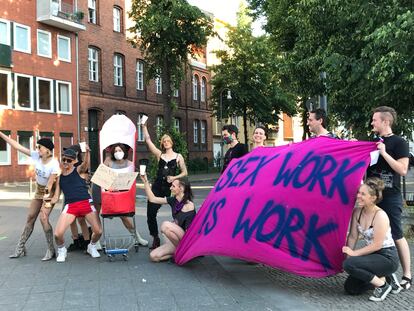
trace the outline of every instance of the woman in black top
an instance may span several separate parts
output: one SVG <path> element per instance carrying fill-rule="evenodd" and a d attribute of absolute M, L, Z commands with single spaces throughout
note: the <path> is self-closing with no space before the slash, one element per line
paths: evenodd
<path fill-rule="evenodd" d="M 158 167 L 156 179 L 152 186 L 152 191 L 156 197 L 170 197 L 170 188 L 174 180 L 187 176 L 187 170 L 184 159 L 182 155 L 173 151 L 173 141 L 169 135 L 163 135 L 160 142 L 160 146 L 161 150 L 157 148 L 151 140 L 149 134 L 146 124 L 142 125 L 145 140 L 151 153 L 158 159 Z M 150 233 L 153 238 L 153 243 L 150 249 L 154 249 L 160 246 L 160 240 L 158 234 L 157 213 L 160 208 L 162 203 L 151 202 L 150 199 L 147 204 L 147 222 Z M 177 176 L 177 168 L 179 168 L 181 172 Z"/>
<path fill-rule="evenodd" d="M 161 232 L 166 236 L 166 243 L 150 252 L 150 259 L 155 262 L 163 261 L 172 257 L 177 246 L 192 222 L 196 214 L 194 203 L 192 201 L 192 196 L 193 198 L 191 187 L 188 181 L 182 178 L 173 180 L 170 189 L 173 196 L 169 197 L 156 197 L 152 191 L 147 178 L 145 174 L 140 178 L 143 179 L 145 191 L 148 197 L 148 201 L 157 204 L 164 204 L 168 203 L 171 207 L 172 211 L 173 222 L 167 221 L 163 222 L 161 226 Z"/>

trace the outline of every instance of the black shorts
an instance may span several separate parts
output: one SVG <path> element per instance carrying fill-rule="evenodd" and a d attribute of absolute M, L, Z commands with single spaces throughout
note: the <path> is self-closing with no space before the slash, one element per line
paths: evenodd
<path fill-rule="evenodd" d="M 385 211 L 389 218 L 392 236 L 394 240 L 398 240 L 403 238 L 402 218 L 402 214 L 403 202 L 401 194 L 396 194 L 388 195 L 386 194 L 378 205 L 382 209 Z"/>

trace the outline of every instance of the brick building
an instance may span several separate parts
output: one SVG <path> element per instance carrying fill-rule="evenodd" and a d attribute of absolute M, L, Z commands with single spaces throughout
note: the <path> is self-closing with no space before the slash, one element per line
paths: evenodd
<path fill-rule="evenodd" d="M 41 137 L 49 137 L 55 142 L 54 156 L 60 158 L 61 146 L 71 144 L 78 136 L 77 126 L 78 116 L 76 56 L 76 32 L 84 30 L 85 26 L 80 21 L 82 14 L 77 11 L 75 0 L 58 1 L 38 0 L 36 1 L 2 1 L 0 13 L 0 129 L 11 137 L 30 149 L 34 149 L 37 140 Z M 28 158 L 24 155 L 17 152 L 0 139 L 0 182 L 13 181 L 27 181 L 32 173 Z"/>
<path fill-rule="evenodd" d="M 130 3 L 128 1 L 116 0 L 101 1 L 97 0 L 90 0 L 82 3 L 81 11 L 88 12 L 85 21 L 87 30 L 79 34 L 79 62 L 80 114 L 81 138 L 85 138 L 93 150 L 91 161 L 92 171 L 96 168 L 99 162 L 98 149 L 98 133 L 104 122 L 112 115 L 118 113 L 126 114 L 137 125 L 143 114 L 148 115 L 148 126 L 151 135 L 154 140 L 156 126 L 162 123 L 163 106 L 161 102 L 162 84 L 159 79 L 145 83 L 145 62 L 139 48 L 134 48 L 126 41 L 128 24 L 127 14 Z M 210 75 L 206 67 L 205 50 L 197 61 L 190 60 L 186 78 L 179 89 L 174 93 L 179 108 L 174 112 L 174 125 L 186 135 L 190 159 L 199 158 L 212 161 L 212 145 L 211 124 L 211 111 L 208 106 L 209 84 Z M 149 159 L 149 154 L 139 124 L 138 126 L 137 159 Z"/>

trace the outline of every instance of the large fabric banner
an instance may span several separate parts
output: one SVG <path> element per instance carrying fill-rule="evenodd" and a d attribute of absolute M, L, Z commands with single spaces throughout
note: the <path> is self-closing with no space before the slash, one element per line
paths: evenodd
<path fill-rule="evenodd" d="M 204 202 L 192 224 L 180 243 L 175 254 L 175 262 L 180 265 L 198 256 L 205 255 L 222 255 L 261 263 L 304 276 L 321 277 L 332 275 L 341 271 L 344 257 L 341 250 L 346 240 L 347 231 L 358 188 L 370 161 L 370 153 L 377 149 L 374 142 L 343 141 L 325 137 L 320 137 L 285 146 L 257 148 L 242 158 L 233 160 L 218 181 Z"/>

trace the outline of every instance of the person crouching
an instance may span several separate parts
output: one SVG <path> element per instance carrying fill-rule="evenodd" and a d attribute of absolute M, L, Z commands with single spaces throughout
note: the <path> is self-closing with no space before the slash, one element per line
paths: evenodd
<path fill-rule="evenodd" d="M 70 224 L 74 222 L 77 217 L 85 217 L 87 221 L 91 226 L 92 230 L 92 234 L 91 241 L 87 248 L 87 252 L 94 258 L 101 257 L 96 247 L 96 243 L 99 239 L 102 233 L 102 229 L 94 206 L 91 204 L 92 200 L 88 191 L 88 187 L 86 181 L 80 176 L 87 170 L 89 163 L 89 148 L 88 146 L 84 162 L 75 168 L 74 164 L 76 161 L 77 155 L 75 151 L 71 149 L 67 149 L 63 152 L 62 159 L 62 173 L 59 177 L 58 188 L 53 200 L 57 201 L 62 190 L 65 198 L 64 207 L 56 225 L 55 234 L 55 240 L 58 247 L 58 251 L 57 262 L 65 262 L 67 255 L 67 250 L 64 244 L 64 235 Z"/>

